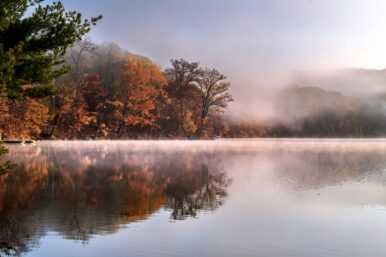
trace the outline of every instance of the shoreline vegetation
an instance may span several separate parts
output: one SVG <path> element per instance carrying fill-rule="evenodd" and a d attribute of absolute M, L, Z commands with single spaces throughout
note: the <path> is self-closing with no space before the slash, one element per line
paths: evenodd
<path fill-rule="evenodd" d="M 338 137 L 349 138 L 382 137 L 386 135 L 386 114 L 382 103 L 371 102 L 316 87 L 296 85 L 284 88 L 273 101 L 277 116 L 267 120 L 252 120 L 242 114 L 230 117 L 224 112 L 233 98 L 230 92 L 231 84 L 225 75 L 213 68 L 204 67 L 198 62 L 192 62 L 182 59 L 171 59 L 169 67 L 163 69 L 146 57 L 131 53 L 113 43 L 96 44 L 87 37 L 88 32 L 101 20 L 102 16 L 85 19 L 77 11 L 66 11 L 61 2 L 50 3 L 40 0 L 4 0 L 0 5 L 0 39 L 0 57 L 1 61 L 0 80 L 0 140 L 60 140 L 82 139 L 86 140 L 107 139 L 202 139 L 259 137 L 264 138 L 300 137 L 309 138 L 313 137 L 330 138 Z"/>
<path fill-rule="evenodd" d="M 0 24 L 0 56 L 5 67 L 0 75 L 0 140 L 72 139 L 137 138 L 208 138 L 217 135 L 221 120 L 221 114 L 233 99 L 229 91 L 231 85 L 226 76 L 214 68 L 202 67 L 199 62 L 190 62 L 183 59 L 172 59 L 170 67 L 163 70 L 147 58 L 130 53 L 114 44 L 96 44 L 87 37 L 87 33 L 103 16 L 98 16 L 88 19 L 83 19 L 81 14 L 75 11 L 66 11 L 61 3 L 44 4 L 43 1 L 29 0 L 7 1 L 1 3 Z"/>

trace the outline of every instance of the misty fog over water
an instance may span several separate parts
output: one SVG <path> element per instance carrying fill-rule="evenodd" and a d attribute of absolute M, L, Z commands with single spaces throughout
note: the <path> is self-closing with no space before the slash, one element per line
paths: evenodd
<path fill-rule="evenodd" d="M 3 186 L 0 190 L 0 227 L 1 255 L 16 254 L 28 256 L 194 256 L 315 256 L 380 257 L 386 255 L 386 248 L 383 240 L 386 236 L 386 159 L 386 140 L 280 139 L 251 140 L 183 141 L 78 141 L 38 142 L 34 145 L 10 145 L 9 158 L 17 164 L 16 169 L 0 179 Z"/>

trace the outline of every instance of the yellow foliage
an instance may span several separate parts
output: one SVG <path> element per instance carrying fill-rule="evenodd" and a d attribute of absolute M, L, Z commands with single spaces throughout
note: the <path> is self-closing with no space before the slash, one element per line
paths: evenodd
<path fill-rule="evenodd" d="M 184 115 L 183 126 L 184 130 L 187 135 L 192 135 L 196 133 L 197 129 L 197 127 L 192 117 L 193 116 L 191 112 L 189 111 L 187 111 Z"/>

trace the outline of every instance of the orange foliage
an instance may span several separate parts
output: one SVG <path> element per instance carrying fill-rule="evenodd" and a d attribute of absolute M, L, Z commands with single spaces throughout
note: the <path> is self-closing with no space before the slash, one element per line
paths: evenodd
<path fill-rule="evenodd" d="M 156 110 L 157 102 L 166 97 L 163 89 L 167 82 L 160 69 L 149 61 L 145 59 L 136 59 L 138 58 L 129 60 L 128 64 L 124 67 L 122 71 L 127 84 L 127 88 L 123 114 L 123 120 L 126 125 L 134 126 L 139 125 L 142 127 L 155 125 L 157 119 L 159 114 Z"/>
<path fill-rule="evenodd" d="M 1 137 L 9 139 L 22 139 L 37 138 L 41 135 L 42 130 L 48 119 L 48 107 L 41 101 L 36 99 L 32 99 L 27 97 L 21 100 L 17 100 L 9 99 L 4 96 L 0 97 L 0 133 Z"/>

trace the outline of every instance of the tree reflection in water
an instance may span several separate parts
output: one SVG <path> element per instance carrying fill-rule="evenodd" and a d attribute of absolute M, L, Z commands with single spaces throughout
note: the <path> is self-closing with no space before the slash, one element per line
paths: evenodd
<path fill-rule="evenodd" d="M 104 147 L 65 148 L 55 147 L 43 148 L 37 147 L 17 147 L 12 149 L 10 157 L 18 165 L 13 172 L 0 177 L 0 255 L 18 255 L 29 250 L 47 230 L 52 230 L 69 239 L 86 242 L 92 235 L 99 234 L 114 233 L 123 225 L 133 222 L 147 219 L 152 214 L 160 210 L 170 210 L 172 219 L 180 220 L 189 217 L 196 217 L 199 212 L 214 211 L 223 204 L 226 197 L 229 180 L 210 154 L 200 154 L 187 151 L 170 153 L 166 152 L 133 151 L 123 149 Z"/>
<path fill-rule="evenodd" d="M 173 209 L 171 216 L 173 219 L 178 220 L 184 219 L 188 216 L 196 217 L 199 210 L 213 211 L 223 204 L 223 202 L 227 195 L 226 191 L 224 190 L 224 186 L 229 182 L 223 173 L 211 173 L 206 165 L 202 164 L 201 167 L 201 176 L 197 176 L 197 173 L 190 177 L 192 184 L 188 185 L 184 184 L 184 176 L 187 174 L 183 174 L 169 184 L 166 190 L 166 193 L 169 197 L 168 205 Z"/>

